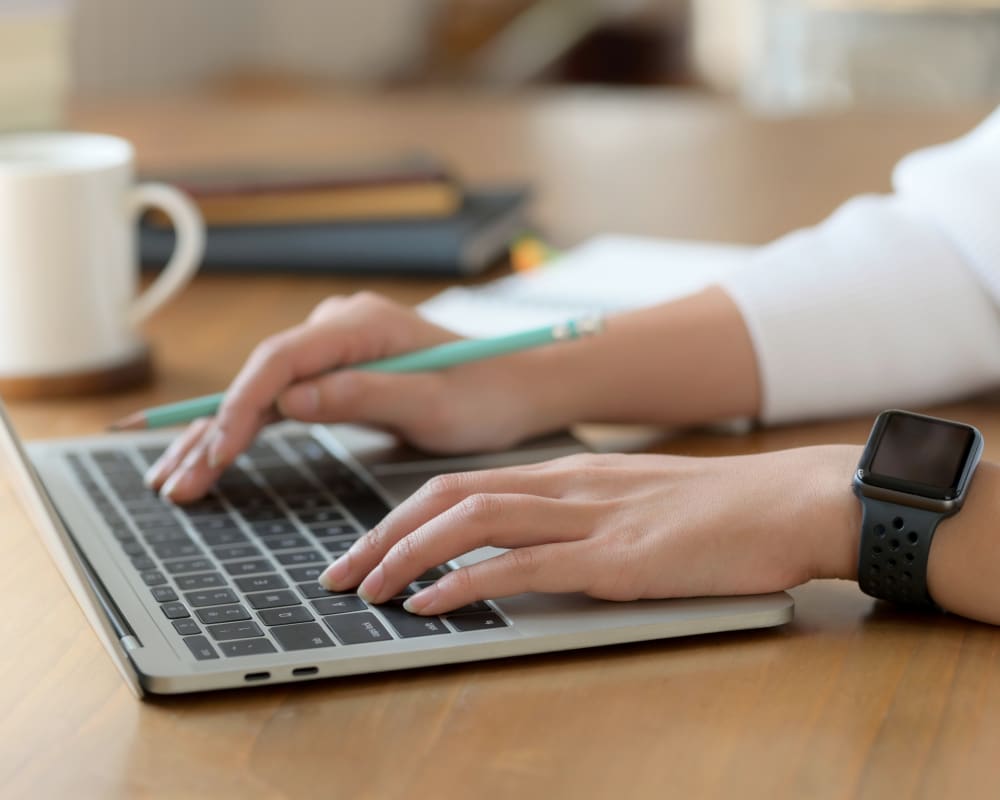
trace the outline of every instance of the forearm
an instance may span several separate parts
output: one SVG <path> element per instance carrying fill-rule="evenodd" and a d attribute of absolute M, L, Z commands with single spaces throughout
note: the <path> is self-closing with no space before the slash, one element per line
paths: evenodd
<path fill-rule="evenodd" d="M 670 425 L 691 425 L 735 417 L 756 416 L 760 406 L 760 392 L 755 355 L 740 312 L 722 289 L 713 287 L 691 296 L 665 304 L 610 317 L 601 336 L 540 350 L 512 359 L 508 366 L 511 383 L 522 396 L 526 407 L 526 436 L 581 421 L 659 423 Z"/>

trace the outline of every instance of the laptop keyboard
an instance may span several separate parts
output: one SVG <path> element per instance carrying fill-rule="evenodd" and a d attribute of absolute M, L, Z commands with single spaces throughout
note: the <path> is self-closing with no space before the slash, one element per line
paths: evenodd
<path fill-rule="evenodd" d="M 70 467 L 160 609 L 197 661 L 433 636 L 504 627 L 507 623 L 488 603 L 477 602 L 442 617 L 419 617 L 401 608 L 405 598 L 447 572 L 447 565 L 430 570 L 388 603 L 372 607 L 354 593 L 329 593 L 316 582 L 321 571 L 389 511 L 383 501 L 348 467 L 311 436 L 300 432 L 278 434 L 259 440 L 221 478 L 214 490 L 201 501 L 181 507 L 166 502 L 143 485 L 142 472 L 162 454 L 162 448 L 123 448 L 96 450 L 66 456 Z"/>

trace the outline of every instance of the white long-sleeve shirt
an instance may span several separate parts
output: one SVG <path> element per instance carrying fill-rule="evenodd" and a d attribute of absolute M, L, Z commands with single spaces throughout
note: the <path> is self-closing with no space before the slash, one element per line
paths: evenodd
<path fill-rule="evenodd" d="M 747 266 L 722 282 L 742 312 L 755 347 L 763 390 L 761 421 L 773 423 L 874 411 L 893 406 L 918 406 L 955 399 L 1000 386 L 1000 108 L 974 131 L 951 143 L 915 152 L 900 161 L 893 174 L 894 194 L 853 198 L 818 226 L 796 232 L 756 251 Z"/>

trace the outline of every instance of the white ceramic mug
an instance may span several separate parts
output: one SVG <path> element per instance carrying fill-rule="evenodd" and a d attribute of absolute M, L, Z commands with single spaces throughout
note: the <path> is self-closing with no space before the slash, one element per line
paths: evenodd
<path fill-rule="evenodd" d="M 154 183 L 134 185 L 134 151 L 128 141 L 112 136 L 84 133 L 32 133 L 0 136 L 0 379 L 69 374 L 113 368 L 136 358 L 143 348 L 137 327 L 182 288 L 198 269 L 204 248 L 205 227 L 197 208 L 185 195 L 170 186 Z M 171 218 L 178 238 L 174 254 L 157 279 L 138 297 L 137 219 L 142 209 L 156 206 Z"/>

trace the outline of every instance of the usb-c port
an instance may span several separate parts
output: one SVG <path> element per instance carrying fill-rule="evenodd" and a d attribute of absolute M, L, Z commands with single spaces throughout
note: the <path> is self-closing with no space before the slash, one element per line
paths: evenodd
<path fill-rule="evenodd" d="M 270 672 L 258 672 L 254 673 L 249 673 L 245 675 L 245 681 L 250 682 L 265 680 L 269 679 L 271 676 Z"/>
<path fill-rule="evenodd" d="M 297 668 L 293 670 L 292 675 L 298 677 L 314 675 L 318 673 L 318 667 L 305 667 L 303 668 Z"/>

